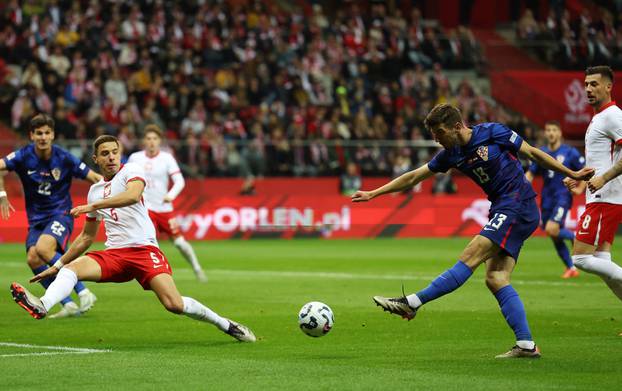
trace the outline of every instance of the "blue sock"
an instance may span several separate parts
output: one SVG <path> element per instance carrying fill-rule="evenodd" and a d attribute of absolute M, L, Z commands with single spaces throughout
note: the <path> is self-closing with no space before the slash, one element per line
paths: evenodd
<path fill-rule="evenodd" d="M 497 300 L 508 325 L 511 327 L 515 334 L 517 341 L 533 341 L 527 320 L 525 310 L 522 302 L 518 294 L 511 285 L 507 285 L 494 294 Z"/>
<path fill-rule="evenodd" d="M 560 239 L 556 240 L 553 240 L 554 245 L 559 256 L 562 260 L 566 267 L 569 268 L 573 267 L 573 263 L 569 253 L 569 251 L 564 241 Z"/>
<path fill-rule="evenodd" d="M 438 277 L 432 281 L 430 285 L 424 289 L 416 293 L 423 304 L 430 301 L 438 298 L 453 291 L 462 285 L 472 275 L 473 271 L 465 264 L 461 261 L 458 261 L 454 266 L 443 273 Z"/>
<path fill-rule="evenodd" d="M 54 281 L 55 277 L 50 277 L 39 281 L 40 284 L 47 290 L 50 284 Z M 48 265 L 43 265 L 33 269 L 32 270 L 34 275 L 36 275 L 43 272 L 49 268 Z M 62 300 L 61 299 L 61 304 L 65 305 L 66 304 L 73 301 L 69 296 Z"/>
<path fill-rule="evenodd" d="M 559 232 L 559 233 L 558 237 L 563 240 L 568 240 L 573 241 L 575 237 L 574 233 L 571 231 L 565 228 L 561 228 Z"/>
<path fill-rule="evenodd" d="M 74 287 L 74 291 L 79 294 L 79 293 L 85 289 L 86 289 L 86 286 L 80 281 L 78 281 Z M 61 258 L 62 254 L 58 252 L 56 252 L 54 256 L 48 263 L 48 264 L 53 265 L 57 260 Z"/>

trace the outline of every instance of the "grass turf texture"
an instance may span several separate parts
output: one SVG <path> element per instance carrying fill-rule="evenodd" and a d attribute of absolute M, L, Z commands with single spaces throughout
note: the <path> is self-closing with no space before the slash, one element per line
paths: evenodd
<path fill-rule="evenodd" d="M 622 305 L 598 278 L 584 274 L 570 281 L 559 279 L 563 269 L 548 239 L 534 238 L 526 244 L 513 281 L 527 308 L 531 328 L 544 356 L 539 360 L 495 360 L 493 356 L 510 348 L 515 343 L 493 297 L 483 285 L 483 268 L 477 270 L 469 282 L 458 291 L 425 306 L 411 323 L 389 315 L 373 305 L 372 295 L 399 295 L 403 281 L 407 293 L 417 291 L 455 262 L 467 239 L 324 241 L 320 240 L 203 242 L 193 244 L 210 278 L 208 285 L 199 284 L 175 248 L 167 242 L 162 247 L 171 262 L 180 293 L 195 298 L 221 314 L 249 325 L 260 339 L 256 344 L 240 344 L 210 325 L 166 312 L 151 292 L 144 292 L 135 281 L 124 284 L 88 284 L 99 298 L 95 308 L 81 318 L 35 321 L 12 301 L 8 288 L 13 279 L 25 284 L 29 278 L 22 245 L 0 245 L 0 286 L 5 288 L 0 295 L 0 342 L 102 349 L 112 349 L 111 353 L 10 357 L 0 357 L 0 389 L 98 389 L 183 389 L 349 389 L 536 390 L 619 390 L 621 382 L 622 344 Z M 337 322 L 329 335 L 318 339 L 308 337 L 297 329 L 297 313 L 303 304 L 314 299 L 331 305 Z M 47 351 L 0 346 L 0 355 Z M 36 284 L 31 290 L 41 294 L 42 288 Z M 622 260 L 622 254 L 616 252 L 613 259 Z"/>

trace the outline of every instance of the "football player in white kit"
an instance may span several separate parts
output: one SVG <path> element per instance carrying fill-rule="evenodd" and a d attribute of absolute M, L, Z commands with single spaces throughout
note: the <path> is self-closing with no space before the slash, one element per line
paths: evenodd
<path fill-rule="evenodd" d="M 52 307 L 69 294 L 77 280 L 101 282 L 125 282 L 136 279 L 145 290 L 152 290 L 166 309 L 176 314 L 183 314 L 191 318 L 213 324 L 227 334 L 243 342 L 253 342 L 257 339 L 249 328 L 220 316 L 193 298 L 181 296 L 176 287 L 168 261 L 158 247 L 154 228 L 142 199 L 145 183 L 144 170 L 132 162 L 121 167 L 120 160 L 121 153 L 118 141 L 114 136 L 104 135 L 97 138 L 94 143 L 94 159 L 104 177 L 101 181 L 91 186 L 88 196 L 88 204 L 75 207 L 70 212 L 72 216 L 87 215 L 87 220 L 81 233 L 68 250 L 53 266 L 32 278 L 31 283 L 58 274 L 41 299 L 16 282 L 11 284 L 13 299 L 35 319 L 43 319 Z M 81 256 L 91 245 L 96 236 L 101 220 L 105 221 L 106 250 L 89 252 Z"/>
<path fill-rule="evenodd" d="M 145 127 L 144 132 L 144 150 L 134 153 L 129 157 L 128 162 L 136 163 L 142 167 L 145 173 L 146 185 L 144 193 L 144 200 L 151 219 L 158 232 L 165 233 L 178 249 L 192 267 L 198 280 L 202 282 L 208 281 L 201 267 L 191 244 L 187 242 L 180 231 L 173 209 L 173 201 L 184 188 L 185 182 L 175 158 L 169 153 L 161 150 L 162 131 L 158 126 L 153 124 Z M 169 189 L 170 179 L 174 185 Z"/>
<path fill-rule="evenodd" d="M 600 276 L 617 297 L 622 300 L 622 268 L 611 260 L 611 248 L 618 226 L 622 220 L 622 177 L 618 176 L 622 173 L 622 111 L 610 97 L 613 83 L 613 72 L 609 66 L 594 66 L 586 69 L 585 88 L 588 102 L 594 109 L 595 113 L 587 129 L 585 137 L 585 150 L 586 166 L 595 168 L 595 175 L 587 182 L 586 209 L 578 223 L 572 258 L 575 266 L 583 270 Z M 578 185 L 576 181 L 566 178 L 565 182 L 570 189 Z"/>

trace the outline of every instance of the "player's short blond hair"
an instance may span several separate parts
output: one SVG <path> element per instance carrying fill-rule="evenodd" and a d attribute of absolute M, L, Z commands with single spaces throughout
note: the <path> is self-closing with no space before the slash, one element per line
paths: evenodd
<path fill-rule="evenodd" d="M 144 130 L 144 136 L 146 137 L 149 133 L 153 133 L 157 135 L 161 140 L 162 138 L 162 131 L 157 125 L 153 124 L 150 124 L 146 126 Z"/>

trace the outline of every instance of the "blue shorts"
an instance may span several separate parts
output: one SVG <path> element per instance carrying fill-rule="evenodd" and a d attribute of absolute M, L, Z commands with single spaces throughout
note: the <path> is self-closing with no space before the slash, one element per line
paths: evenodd
<path fill-rule="evenodd" d="M 73 230 L 74 219 L 69 215 L 56 215 L 47 220 L 39 222 L 29 227 L 28 234 L 26 241 L 26 252 L 31 247 L 36 245 L 39 238 L 42 234 L 48 234 L 55 238 L 57 242 L 57 248 L 61 253 L 65 253 L 66 246 Z"/>
<path fill-rule="evenodd" d="M 559 224 L 561 229 L 565 226 L 565 222 L 567 214 L 571 207 L 564 203 L 560 203 L 551 208 L 542 209 L 542 218 L 541 216 L 542 224 L 542 228 L 544 228 L 547 222 L 551 221 Z"/>
<path fill-rule="evenodd" d="M 514 202 L 506 202 L 497 204 L 493 203 L 490 210 L 489 215 L 490 221 L 480 230 L 480 235 L 486 237 L 496 244 L 517 261 L 524 241 L 535 231 L 539 224 L 540 220 L 540 212 L 534 197 L 526 200 Z"/>

